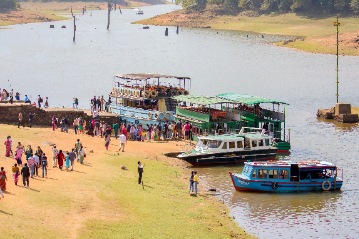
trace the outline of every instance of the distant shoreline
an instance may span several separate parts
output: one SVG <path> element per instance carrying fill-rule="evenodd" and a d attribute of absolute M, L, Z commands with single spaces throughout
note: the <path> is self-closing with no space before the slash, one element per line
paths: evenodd
<path fill-rule="evenodd" d="M 69 19 L 71 15 L 71 7 L 75 15 L 76 14 L 82 14 L 83 9 L 85 6 L 87 11 L 92 10 L 102 10 L 107 9 L 107 2 L 83 2 L 80 1 L 76 2 L 21 2 L 20 4 L 21 8 L 17 10 L 13 10 L 8 12 L 0 13 L 0 30 L 2 26 L 8 26 L 18 24 L 22 24 L 40 22 L 49 22 Z M 121 7 L 122 9 L 142 6 L 151 5 L 143 2 L 130 1 L 127 6 L 121 5 L 116 5 Z M 154 0 L 154 4 L 157 4 L 156 0 Z M 69 17 L 65 17 L 64 15 L 69 15 Z"/>
<path fill-rule="evenodd" d="M 147 19 L 135 22 L 138 24 L 187 27 L 192 28 L 209 28 L 217 30 L 227 30 L 251 32 L 262 34 L 270 34 L 292 36 L 294 40 L 274 43 L 276 45 L 291 48 L 306 52 L 326 54 L 336 54 L 336 28 L 332 25 L 336 19 L 333 17 L 325 17 L 318 19 L 312 19 L 292 14 L 250 16 L 243 14 L 232 16 L 218 15 L 214 12 L 210 10 L 205 10 L 200 12 L 186 10 L 177 11 L 157 16 Z M 339 19 L 340 24 L 339 31 L 339 54 L 344 55 L 359 56 L 359 23 L 358 18 L 349 17 Z"/>

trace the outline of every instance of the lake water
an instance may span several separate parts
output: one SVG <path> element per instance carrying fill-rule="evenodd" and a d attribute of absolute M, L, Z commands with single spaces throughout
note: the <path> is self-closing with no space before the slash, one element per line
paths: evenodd
<path fill-rule="evenodd" d="M 359 146 L 359 125 L 341 126 L 319 120 L 315 116 L 317 108 L 328 108 L 336 103 L 336 76 L 335 72 L 336 56 L 305 53 L 273 46 L 269 43 L 279 38 L 275 36 L 266 36 L 226 31 L 215 31 L 207 29 L 181 29 L 177 36 L 175 27 L 169 27 L 169 37 L 164 37 L 165 27 L 152 26 L 147 30 L 130 22 L 178 9 L 177 5 L 144 7 L 144 16 L 136 15 L 133 9 L 112 12 L 110 31 L 106 31 L 107 19 L 107 11 L 88 12 L 83 16 L 78 16 L 76 42 L 72 43 L 72 21 L 54 22 L 55 28 L 49 29 L 50 23 L 40 23 L 11 26 L 0 30 L 0 88 L 11 88 L 23 94 L 28 94 L 34 101 L 38 94 L 49 97 L 50 106 L 71 106 L 73 97 L 78 97 L 82 108 L 89 108 L 89 99 L 95 95 L 106 95 L 112 89 L 113 75 L 117 73 L 148 72 L 190 76 L 192 80 L 192 94 L 213 95 L 220 93 L 231 92 L 256 95 L 284 101 L 290 104 L 286 109 L 287 115 L 287 128 L 291 129 L 292 152 L 290 158 L 295 161 L 301 159 L 315 159 L 336 162 L 344 171 L 344 184 L 340 192 L 315 193 L 280 195 L 236 192 L 231 184 L 228 171 L 240 171 L 240 168 L 227 167 L 199 168 L 200 178 L 219 190 L 218 199 L 224 201 L 240 226 L 260 238 L 359 238 L 359 169 L 358 164 Z M 340 101 L 359 106 L 359 57 L 340 57 Z M 62 24 L 68 28 L 62 29 Z"/>

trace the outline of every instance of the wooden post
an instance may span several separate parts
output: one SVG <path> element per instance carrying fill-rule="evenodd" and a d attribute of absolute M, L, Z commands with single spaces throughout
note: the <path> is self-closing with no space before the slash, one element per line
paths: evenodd
<path fill-rule="evenodd" d="M 179 26 L 177 26 L 176 33 L 177 34 L 179 34 Z"/>
<path fill-rule="evenodd" d="M 73 38 L 73 42 L 75 42 L 76 36 L 76 18 L 77 17 L 73 16 L 74 24 L 74 31 Z"/>
<path fill-rule="evenodd" d="M 168 28 L 166 28 L 165 32 L 165 36 L 168 36 Z"/>
<path fill-rule="evenodd" d="M 112 5 L 109 1 L 108 3 L 108 19 L 107 30 L 109 30 L 110 22 L 110 14 Z"/>
<path fill-rule="evenodd" d="M 114 7 L 115 12 L 117 9 L 117 2 L 115 0 Z"/>
<path fill-rule="evenodd" d="M 85 12 L 85 8 L 83 6 L 83 16 Z"/>

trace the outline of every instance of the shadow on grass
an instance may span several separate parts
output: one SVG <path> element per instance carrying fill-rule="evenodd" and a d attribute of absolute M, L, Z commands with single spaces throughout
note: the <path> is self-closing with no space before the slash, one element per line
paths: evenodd
<path fill-rule="evenodd" d="M 41 191 L 31 188 L 28 189 L 35 192 L 39 192 Z"/>
<path fill-rule="evenodd" d="M 92 167 L 91 163 L 83 163 L 82 165 L 89 167 Z"/>
<path fill-rule="evenodd" d="M 7 215 L 12 216 L 13 214 L 5 212 L 5 211 L 0 210 L 0 213 Z"/>
<path fill-rule="evenodd" d="M 3 191 L 4 194 L 11 195 L 16 195 L 8 191 Z M 19 186 L 18 184 L 17 186 Z"/>

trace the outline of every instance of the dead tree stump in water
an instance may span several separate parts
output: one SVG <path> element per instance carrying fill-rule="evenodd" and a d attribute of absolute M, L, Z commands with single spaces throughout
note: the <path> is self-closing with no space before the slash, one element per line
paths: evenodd
<path fill-rule="evenodd" d="M 110 14 L 112 6 L 112 5 L 109 1 L 108 4 L 108 19 L 107 30 L 109 30 L 110 22 Z"/>
<path fill-rule="evenodd" d="M 168 36 L 168 28 L 166 28 L 165 32 L 165 36 Z"/>

